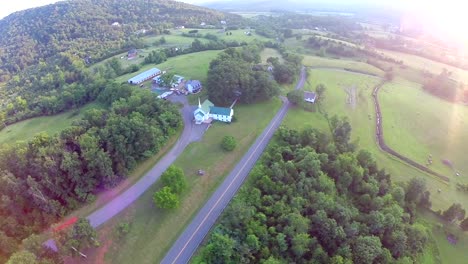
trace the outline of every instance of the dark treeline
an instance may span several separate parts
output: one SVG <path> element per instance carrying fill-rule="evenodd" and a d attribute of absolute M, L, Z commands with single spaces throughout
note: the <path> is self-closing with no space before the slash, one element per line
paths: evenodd
<path fill-rule="evenodd" d="M 96 190 L 113 186 L 126 176 L 129 171 L 136 166 L 138 161 L 144 160 L 158 152 L 181 125 L 181 118 L 176 107 L 163 100 L 157 100 L 151 91 L 137 89 L 125 84 L 121 85 L 113 83 L 106 86 L 97 99 L 107 109 L 93 109 L 86 112 L 84 118 L 55 136 L 40 133 L 28 142 L 20 142 L 10 146 L 3 146 L 0 152 L 0 212 L 0 241 L 11 246 L 0 248 L 0 256 L 6 256 L 12 253 L 19 242 L 33 233 L 41 231 L 71 210 L 78 208 L 83 203 L 92 201 Z"/>
<path fill-rule="evenodd" d="M 438 75 L 434 75 L 426 72 L 426 80 L 423 85 L 423 89 L 443 99 L 454 102 L 458 100 L 463 99 L 464 95 L 460 95 L 464 92 L 464 87 L 459 87 L 459 84 L 451 78 L 452 73 L 445 69 Z"/>
<path fill-rule="evenodd" d="M 263 156 L 260 163 L 252 172 L 247 186 L 242 188 L 223 215 L 219 224 L 215 227 L 206 244 L 194 262 L 199 263 L 394 263 L 399 260 L 403 263 L 412 263 L 415 257 L 424 250 L 428 237 L 427 230 L 423 225 L 414 222 L 415 205 L 430 206 L 428 193 L 422 181 L 414 180 L 404 187 L 393 185 L 388 174 L 378 168 L 375 160 L 369 152 L 362 150 L 355 153 L 353 145 L 349 143 L 350 127 L 347 121 L 333 118 L 331 122 L 332 138 L 314 129 L 307 129 L 301 132 L 280 128 L 276 135 L 276 140 Z"/>
<path fill-rule="evenodd" d="M 268 99 L 279 93 L 279 89 L 275 81 L 271 79 L 269 74 L 265 71 L 259 71 L 253 70 L 255 64 L 261 63 L 260 52 L 264 47 L 260 44 L 256 45 L 251 45 L 240 48 L 228 48 L 210 63 L 207 80 L 208 93 L 210 100 L 217 104 L 227 106 L 231 105 L 237 99 L 244 103 L 251 103 Z"/>
<path fill-rule="evenodd" d="M 272 64 L 273 68 L 273 76 L 278 83 L 283 84 L 291 84 L 295 80 L 295 76 L 299 75 L 300 68 L 302 67 L 302 63 L 303 57 L 300 55 L 291 52 L 286 49 L 282 44 L 278 43 L 274 43 L 270 41 L 264 43 L 264 47 L 276 49 L 281 55 L 284 61 L 282 64 L 278 58 L 271 57 L 267 59 L 268 63 Z"/>
<path fill-rule="evenodd" d="M 123 1 L 101 0 L 93 1 L 75 0 L 73 1 L 61 1 L 54 4 L 15 13 L 0 21 L 0 62 L 0 80 L 6 80 L 10 74 L 16 73 L 44 59 L 65 51 L 83 58 L 89 57 L 94 61 L 107 57 L 114 52 L 126 46 L 139 34 L 162 34 L 166 29 L 176 25 L 197 26 L 202 22 L 209 24 L 218 25 L 220 20 L 226 20 L 233 24 L 240 23 L 242 17 L 174 1 L 152 0 L 127 0 Z"/>

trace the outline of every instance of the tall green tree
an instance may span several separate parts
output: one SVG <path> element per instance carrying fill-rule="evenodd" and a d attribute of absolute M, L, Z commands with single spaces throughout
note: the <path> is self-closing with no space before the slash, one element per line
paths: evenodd
<path fill-rule="evenodd" d="M 184 173 L 182 169 L 173 165 L 172 165 L 162 174 L 161 179 L 162 183 L 166 186 L 170 187 L 173 192 L 179 194 L 187 187 L 187 182 Z"/>
<path fill-rule="evenodd" d="M 442 213 L 443 218 L 446 220 L 451 222 L 455 220 L 460 220 L 460 221 L 464 219 L 466 211 L 463 208 L 460 203 L 453 203 L 448 209 Z"/>
<path fill-rule="evenodd" d="M 160 190 L 154 193 L 153 200 L 157 207 L 164 209 L 173 209 L 178 208 L 180 202 L 178 197 L 172 190 L 169 186 L 165 186 L 167 187 L 164 187 Z"/>

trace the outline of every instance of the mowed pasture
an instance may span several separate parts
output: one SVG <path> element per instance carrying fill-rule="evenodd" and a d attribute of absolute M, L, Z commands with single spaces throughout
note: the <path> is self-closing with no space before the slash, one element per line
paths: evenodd
<path fill-rule="evenodd" d="M 121 76 L 116 79 L 119 82 L 125 82 L 132 77 L 151 68 L 156 67 L 162 70 L 165 70 L 169 72 L 184 76 L 187 79 L 197 79 L 202 81 L 202 82 L 206 81 L 207 72 L 208 70 L 209 64 L 221 51 L 216 50 L 214 51 L 205 51 L 187 54 L 169 58 L 166 62 L 157 65 L 151 64 L 146 65 L 140 69 L 140 71 L 133 73 L 126 74 Z"/>
<path fill-rule="evenodd" d="M 100 233 L 111 234 L 101 243 L 106 244 L 111 243 L 105 258 L 107 263 L 159 263 L 167 251 L 179 235 L 216 188 L 249 148 L 256 138 L 268 124 L 281 105 L 280 99 L 273 100 L 252 105 L 238 105 L 234 108 L 237 121 L 230 124 L 216 123 L 209 128 L 201 141 L 190 144 L 174 164 L 183 169 L 188 179 L 188 190 L 183 193 L 180 208 L 173 210 L 164 210 L 158 209 L 153 205 L 152 198 L 153 193 L 161 186 L 157 183 L 153 186 L 139 199 L 123 212 L 102 227 Z M 119 240 L 112 235 L 114 225 L 124 221 L 131 221 L 130 232 L 123 238 Z M 233 135 L 239 144 L 233 152 L 222 151 L 220 144 L 224 135 Z M 205 175 L 200 176 L 196 173 L 200 168 L 206 171 Z"/>
<path fill-rule="evenodd" d="M 205 38 L 197 38 L 185 36 L 181 34 L 186 33 L 193 29 L 188 28 L 186 29 L 176 29 L 171 31 L 172 33 L 168 35 L 147 36 L 142 38 L 142 41 L 146 44 L 146 48 L 138 49 L 138 56 L 131 60 L 127 60 L 127 52 L 121 53 L 101 61 L 91 66 L 91 69 L 103 65 L 111 59 L 118 58 L 124 68 L 133 65 L 142 63 L 145 57 L 153 51 L 158 51 L 167 48 L 175 47 L 184 49 L 190 47 L 193 41 L 197 39 L 204 43 L 211 41 Z M 219 40 L 245 42 L 250 43 L 256 41 L 266 41 L 270 39 L 259 35 L 256 35 L 253 31 L 251 36 L 246 35 L 244 29 L 230 30 L 229 33 L 233 33 L 228 35 L 224 32 L 221 32 L 220 29 L 196 29 L 200 35 L 211 34 L 217 36 Z M 157 44 L 162 38 L 164 38 L 166 42 L 163 44 Z"/>
<path fill-rule="evenodd" d="M 255 30 L 250 30 L 251 35 L 246 35 L 247 29 L 227 30 L 230 34 L 227 35 L 222 29 L 197 29 L 198 33 L 204 35 L 209 33 L 218 37 L 218 39 L 228 41 L 233 41 L 244 42 L 244 41 L 248 43 L 256 41 L 265 41 L 272 40 L 268 38 L 257 34 L 256 35 Z M 191 30 L 195 30 L 190 28 L 175 30 L 173 34 L 175 35 L 184 33 L 188 33 Z M 191 37 L 187 37 L 193 40 L 196 39 Z"/>
<path fill-rule="evenodd" d="M 459 81 L 463 83 L 468 83 L 468 71 L 449 65 L 431 60 L 426 58 L 410 54 L 394 51 L 379 49 L 378 52 L 382 53 L 387 56 L 393 58 L 397 60 L 402 60 L 405 65 L 418 69 L 423 70 L 430 72 L 434 74 L 439 74 L 445 69 L 452 73 L 452 78 Z"/>
<path fill-rule="evenodd" d="M 352 60 L 338 59 L 329 58 L 314 56 L 304 56 L 303 63 L 305 66 L 315 68 L 337 68 L 346 69 L 363 73 L 367 73 L 372 75 L 381 76 L 385 75 L 383 71 L 371 65 L 364 62 L 356 61 Z"/>
<path fill-rule="evenodd" d="M 271 57 L 276 57 L 278 58 L 280 63 L 283 63 L 284 61 L 283 57 L 282 56 L 278 51 L 278 50 L 271 48 L 264 48 L 260 54 L 262 63 L 266 64 L 267 63 L 267 59 Z"/>
<path fill-rule="evenodd" d="M 458 104 L 453 104 L 440 99 L 425 92 L 421 89 L 421 85 L 397 78 L 391 83 L 384 85 L 379 95 L 383 120 L 384 137 L 388 145 L 397 151 L 422 164 L 426 164 L 430 154 L 434 163 L 428 167 L 451 178 L 450 183 L 442 187 L 433 186 L 431 192 L 433 196 L 433 205 L 438 209 L 445 209 L 455 202 L 461 202 L 468 210 L 468 195 L 456 190 L 456 183 L 468 184 L 468 165 L 465 152 L 468 145 L 468 107 Z M 444 164 L 443 160 L 447 160 L 452 164 L 452 168 Z M 436 191 L 441 187 L 442 193 Z M 456 176 L 457 171 L 461 176 Z"/>
<path fill-rule="evenodd" d="M 392 179 L 397 182 L 405 182 L 414 177 L 422 177 L 426 179 L 430 190 L 432 194 L 433 209 L 447 209 L 454 201 L 460 201 L 466 195 L 456 192 L 453 185 L 448 185 L 433 176 L 424 173 L 391 156 L 380 150 L 376 142 L 375 129 L 375 110 L 372 98 L 372 91 L 376 84 L 380 82 L 379 78 L 340 70 L 322 69 L 309 70 L 308 83 L 312 88 L 321 83 L 327 87 L 323 97 L 322 110 L 326 112 L 330 117 L 334 115 L 341 117 L 347 117 L 352 127 L 351 140 L 357 144 L 360 149 L 365 149 L 371 152 L 376 160 L 379 166 L 392 175 Z M 289 127 L 300 129 L 308 126 L 315 127 L 327 133 L 330 132 L 325 119 L 319 112 L 307 112 L 300 109 L 296 109 L 288 114 L 283 124 Z M 354 107 L 350 103 L 348 87 L 355 87 L 356 91 L 356 95 Z M 384 126 L 388 118 L 385 112 L 383 114 Z M 390 132 L 385 131 L 385 140 L 386 138 Z M 440 194 L 436 191 L 439 189 L 443 190 Z M 395 115 L 394 119 L 402 115 Z M 399 151 L 399 149 L 395 147 L 395 150 Z"/>
<path fill-rule="evenodd" d="M 8 126 L 0 131 L 0 145 L 5 144 L 13 144 L 17 141 L 28 141 L 38 134 L 44 132 L 51 136 L 62 131 L 64 129 L 72 125 L 73 122 L 81 119 L 86 111 L 90 109 L 100 107 L 97 103 L 90 103 L 78 109 L 74 109 L 63 113 L 51 116 L 45 116 L 28 119 Z"/>

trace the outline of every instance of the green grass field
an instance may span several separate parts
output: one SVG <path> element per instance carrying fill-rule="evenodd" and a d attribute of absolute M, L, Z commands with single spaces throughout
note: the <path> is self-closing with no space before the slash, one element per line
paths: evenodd
<path fill-rule="evenodd" d="M 456 190 L 456 183 L 468 184 L 468 166 L 465 153 L 468 140 L 468 125 L 466 118 L 468 111 L 466 106 L 452 104 L 424 92 L 420 85 L 399 79 L 384 86 L 379 94 L 382 114 L 384 119 L 383 124 L 385 139 L 387 144 L 401 153 L 420 163 L 425 164 L 430 153 L 432 155 L 433 163 L 430 168 L 451 178 L 449 185 L 441 184 L 435 180 L 428 181 L 433 197 L 433 209 L 445 209 L 455 202 L 461 202 L 468 210 L 468 195 Z M 442 159 L 450 160 L 453 165 L 454 170 L 443 164 Z M 436 189 L 441 189 L 442 193 L 438 194 Z M 455 172 L 459 172 L 461 176 L 455 176 Z"/>
<path fill-rule="evenodd" d="M 249 36 L 245 34 L 246 30 L 244 29 L 230 30 L 228 31 L 233 34 L 232 35 L 228 35 L 227 36 L 225 32 L 220 32 L 220 30 L 218 29 L 197 29 L 199 34 L 205 34 L 209 33 L 218 36 L 219 39 L 227 41 L 235 41 L 242 42 L 244 41 L 248 43 L 256 41 L 263 41 L 272 40 L 261 35 L 255 34 L 255 30 L 251 30 L 251 36 Z M 174 34 L 180 34 L 183 32 L 187 32 L 194 29 L 187 28 L 186 29 L 182 29 L 174 31 Z M 192 40 L 195 38 L 191 38 Z"/>
<path fill-rule="evenodd" d="M 468 183 L 468 166 L 465 155 L 465 147 L 468 141 L 468 122 L 466 118 L 468 114 L 468 108 L 462 105 L 450 103 L 424 92 L 420 85 L 399 79 L 384 86 L 379 94 L 382 110 L 382 114 L 385 119 L 384 125 L 385 137 L 388 144 L 408 156 L 421 163 L 425 164 L 430 153 L 433 157 L 432 169 L 452 177 L 455 171 L 442 163 L 443 158 L 451 161 L 455 170 L 461 173 L 465 177 L 459 177 L 460 181 Z M 457 176 L 451 179 L 456 180 Z"/>
<path fill-rule="evenodd" d="M 350 60 L 338 59 L 327 58 L 315 56 L 304 56 L 303 65 L 310 67 L 339 68 L 348 69 L 356 71 L 368 73 L 380 76 L 383 76 L 383 71 L 369 64 L 363 62 Z"/>
<path fill-rule="evenodd" d="M 48 133 L 49 135 L 53 135 L 70 126 L 75 121 L 80 119 L 87 110 L 98 107 L 100 106 L 96 103 L 90 103 L 81 108 L 68 111 L 58 115 L 33 118 L 10 125 L 0 131 L 0 145 L 5 144 L 11 144 L 19 140 L 26 141 L 31 139 L 39 133 L 44 132 Z"/>
<path fill-rule="evenodd" d="M 214 51 L 206 51 L 187 54 L 174 57 L 170 58 L 165 62 L 157 65 L 150 64 L 143 67 L 139 72 L 126 74 L 115 79 L 119 82 L 125 82 L 130 78 L 134 76 L 151 68 L 156 67 L 162 70 L 167 70 L 176 74 L 184 76 L 187 79 L 198 79 L 205 83 L 209 64 L 221 51 L 216 50 Z"/>
<path fill-rule="evenodd" d="M 188 28 L 186 29 L 181 29 L 173 30 L 171 35 L 166 35 L 150 36 L 142 38 L 143 42 L 148 46 L 146 48 L 138 49 L 139 53 L 138 54 L 146 57 L 150 53 L 154 50 L 161 50 L 165 48 L 172 47 L 185 48 L 190 47 L 191 43 L 196 39 L 191 37 L 182 36 L 182 33 L 189 33 L 187 32 L 193 29 Z M 234 41 L 250 43 L 256 41 L 265 41 L 270 39 L 253 33 L 252 37 L 245 34 L 243 29 L 229 31 L 233 35 L 226 35 L 226 33 L 222 32 L 218 29 L 197 29 L 199 34 L 205 34 L 209 33 L 217 36 L 219 39 L 227 41 Z M 140 64 L 144 61 L 144 57 L 138 57 L 132 60 L 126 60 L 127 51 L 91 65 L 91 69 L 103 65 L 108 61 L 114 58 L 118 58 L 124 68 L 136 64 Z M 160 45 L 154 45 L 155 42 L 159 41 L 163 36 L 167 43 Z M 210 40 L 203 38 L 198 38 L 202 43 L 206 43 Z"/>
<path fill-rule="evenodd" d="M 190 144 L 174 164 L 183 168 L 188 179 L 190 188 L 183 195 L 180 208 L 172 211 L 157 210 L 152 203 L 152 195 L 158 188 L 158 183 L 153 186 L 134 204 L 101 228 L 101 233 L 110 228 L 117 223 L 128 220 L 132 221 L 130 233 L 123 239 L 113 241 L 106 255 L 106 261 L 110 263 L 158 263 L 175 240 L 198 210 L 209 197 L 218 185 L 246 151 L 268 123 L 279 108 L 281 104 L 278 99 L 253 105 L 239 105 L 234 108 L 237 121 L 229 125 L 218 123 L 213 125 L 206 133 L 202 141 Z M 238 140 L 238 146 L 233 152 L 227 153 L 221 149 L 220 144 L 223 135 L 232 135 Z M 197 169 L 202 169 L 207 172 L 204 176 L 197 176 Z"/>
<path fill-rule="evenodd" d="M 419 211 L 418 214 L 419 218 L 418 222 L 426 226 L 428 229 L 431 240 L 428 247 L 417 263 L 426 264 L 466 264 L 466 249 L 468 246 L 468 236 L 466 232 L 462 232 L 459 228 L 452 225 L 443 224 L 439 218 L 433 213 L 426 211 Z M 447 234 L 452 234 L 457 236 L 458 240 L 456 244 L 450 244 L 447 239 Z"/>
<path fill-rule="evenodd" d="M 380 49 L 379 51 L 387 56 L 395 59 L 404 61 L 405 64 L 411 67 L 428 71 L 432 73 L 437 74 L 441 73 L 444 68 L 451 72 L 453 78 L 460 81 L 464 83 L 468 83 L 468 71 L 464 70 L 445 64 L 428 59 L 418 56 L 400 52 L 385 50 Z"/>
<path fill-rule="evenodd" d="M 267 59 L 270 57 L 275 57 L 279 58 L 280 63 L 284 63 L 282 62 L 284 61 L 281 54 L 275 49 L 270 48 L 266 48 L 262 50 L 261 55 L 260 53 L 262 63 L 267 63 Z"/>
<path fill-rule="evenodd" d="M 395 181 L 406 181 L 413 177 L 423 177 L 427 178 L 431 192 L 437 197 L 437 189 L 443 189 L 443 193 L 450 188 L 444 183 L 414 168 L 383 152 L 379 149 L 375 139 L 375 111 L 371 95 L 373 87 L 379 82 L 379 79 L 349 72 L 329 70 L 311 70 L 308 78 L 308 82 L 311 87 L 315 87 L 319 82 L 325 84 L 327 88 L 323 100 L 323 104 L 322 108 L 331 116 L 335 115 L 348 117 L 352 128 L 352 141 L 356 142 L 358 146 L 371 152 L 380 166 L 390 173 Z M 307 112 L 300 109 L 296 109 L 288 114 L 283 124 L 298 129 L 308 126 L 316 127 L 329 132 L 325 119 L 318 112 Z M 356 86 L 357 90 L 356 95 L 356 103 L 354 108 L 346 102 L 348 96 L 343 87 Z M 446 209 L 450 204 L 446 201 L 437 198 L 437 200 L 433 202 L 435 208 L 440 209 Z"/>

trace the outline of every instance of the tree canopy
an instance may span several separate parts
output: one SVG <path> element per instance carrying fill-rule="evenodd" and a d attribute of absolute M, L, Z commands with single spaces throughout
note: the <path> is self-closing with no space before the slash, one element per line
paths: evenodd
<path fill-rule="evenodd" d="M 5 243 L 13 248 L 1 246 L 0 253 L 8 255 L 16 248 L 18 242 L 35 232 L 39 232 L 81 204 L 94 200 L 94 193 L 97 189 L 110 188 L 126 177 L 139 161 L 143 160 L 158 152 L 181 125 L 182 121 L 176 106 L 164 100 L 158 100 L 154 94 L 147 90 L 133 89 L 126 84 L 121 85 L 113 83 L 106 86 L 98 100 L 107 108 L 88 110 L 82 119 L 63 131 L 58 135 L 39 134 L 27 142 L 20 142 L 4 147 L 0 150 L 0 192 L 3 196 L 0 200 L 0 244 Z"/>
<path fill-rule="evenodd" d="M 402 188 L 393 185 L 388 174 L 378 168 L 374 159 L 368 151 L 354 152 L 352 148 L 344 148 L 350 145 L 347 136 L 332 138 L 314 129 L 307 129 L 301 132 L 281 127 L 276 134 L 275 143 L 270 145 L 257 166 L 252 170 L 248 185 L 244 186 L 226 210 L 194 262 L 201 263 L 389 263 L 415 256 L 423 250 L 427 239 L 427 232 L 423 226 L 411 223 L 409 213 L 405 211 L 402 192 L 394 192 Z M 341 125 L 347 123 L 341 120 Z M 337 148 L 338 142 L 342 147 Z"/>
<path fill-rule="evenodd" d="M 255 71 L 251 69 L 255 62 L 259 62 L 260 58 L 259 54 L 262 47 L 253 45 L 243 47 L 239 49 L 229 48 L 223 52 L 215 59 L 210 63 L 210 67 L 208 72 L 207 87 L 209 98 L 215 103 L 221 105 L 230 105 L 234 100 L 238 99 L 244 103 L 251 103 L 257 101 L 268 99 L 277 94 L 279 90 L 277 85 L 269 76 L 267 72 L 261 71 Z"/>

